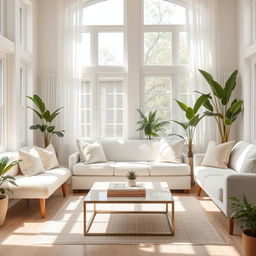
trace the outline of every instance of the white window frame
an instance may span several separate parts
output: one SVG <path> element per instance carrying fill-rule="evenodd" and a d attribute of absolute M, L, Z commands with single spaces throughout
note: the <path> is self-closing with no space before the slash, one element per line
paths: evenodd
<path fill-rule="evenodd" d="M 21 48 L 26 49 L 27 47 L 27 7 L 21 0 L 19 8 L 19 43 Z"/>
<path fill-rule="evenodd" d="M 3 115 L 3 123 L 1 128 L 0 126 L 0 130 L 2 138 L 2 145 L 0 140 L 0 152 L 2 152 L 6 150 L 7 146 L 7 101 L 6 103 L 7 95 L 7 68 L 7 58 L 5 54 L 0 53 L 0 60 L 1 60 L 3 64 L 2 75 L 3 93 L 1 101 L 2 101 Z"/>
<path fill-rule="evenodd" d="M 6 11 L 6 4 L 5 0 L 0 0 L 0 34 L 5 35 L 5 27 Z"/>
<path fill-rule="evenodd" d="M 27 115 L 26 100 L 27 90 L 28 78 L 27 65 L 22 63 L 19 70 L 19 81 L 20 97 L 19 101 L 20 107 L 20 142 L 21 146 L 25 146 L 27 142 Z"/>

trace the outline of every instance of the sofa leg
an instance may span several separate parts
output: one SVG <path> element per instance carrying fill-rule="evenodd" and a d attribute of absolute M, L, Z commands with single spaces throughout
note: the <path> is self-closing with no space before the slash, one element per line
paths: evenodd
<path fill-rule="evenodd" d="M 73 190 L 73 194 L 77 194 L 78 192 L 78 190 Z"/>
<path fill-rule="evenodd" d="M 45 198 L 41 198 L 43 199 L 39 199 L 40 207 L 41 214 L 41 218 L 45 218 L 46 213 L 45 204 Z"/>
<path fill-rule="evenodd" d="M 233 217 L 229 217 L 228 220 L 228 231 L 230 235 L 233 235 L 234 227 L 234 221 Z"/>
<path fill-rule="evenodd" d="M 201 190 L 202 190 L 200 186 L 198 184 L 197 186 L 197 196 L 200 196 L 201 194 Z"/>
<path fill-rule="evenodd" d="M 189 191 L 190 190 L 186 189 L 185 188 L 184 193 L 189 193 Z"/>
<path fill-rule="evenodd" d="M 63 185 L 62 183 L 62 192 L 64 197 L 66 197 L 67 185 L 65 182 Z"/>

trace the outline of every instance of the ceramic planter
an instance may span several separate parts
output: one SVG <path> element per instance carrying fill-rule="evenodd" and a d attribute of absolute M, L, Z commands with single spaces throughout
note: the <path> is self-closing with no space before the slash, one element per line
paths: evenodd
<path fill-rule="evenodd" d="M 130 187 L 135 187 L 136 185 L 136 179 L 132 179 L 131 181 L 131 179 L 127 179 L 127 185 Z"/>
<path fill-rule="evenodd" d="M 243 230 L 242 239 L 244 251 L 246 256 L 255 256 L 256 254 L 256 237 L 253 237 L 248 234 L 250 234 L 250 230 L 248 228 L 247 230 Z"/>
<path fill-rule="evenodd" d="M 0 194 L 0 226 L 4 224 L 7 212 L 8 206 L 8 196 L 4 194 Z"/>

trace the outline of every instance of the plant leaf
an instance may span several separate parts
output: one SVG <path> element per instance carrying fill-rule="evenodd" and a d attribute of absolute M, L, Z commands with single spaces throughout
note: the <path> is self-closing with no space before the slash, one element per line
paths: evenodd
<path fill-rule="evenodd" d="M 232 93 L 235 88 L 236 84 L 237 77 L 238 73 L 238 70 L 235 70 L 231 75 L 227 81 L 226 82 L 224 89 L 224 97 L 222 99 L 222 103 L 223 105 L 227 105 L 230 99 Z"/>
<path fill-rule="evenodd" d="M 193 118 L 195 115 L 194 110 L 190 107 L 188 107 L 186 111 L 186 116 L 189 120 Z"/>
<path fill-rule="evenodd" d="M 185 130 L 189 127 L 189 124 L 186 122 L 179 122 L 175 120 L 172 120 L 172 122 L 174 122 L 178 124 Z"/>
<path fill-rule="evenodd" d="M 196 100 L 193 110 L 194 108 L 194 113 L 196 114 L 200 108 L 206 101 L 207 100 L 209 100 L 207 95 L 203 94 Z"/>
<path fill-rule="evenodd" d="M 185 112 L 187 111 L 188 107 L 185 103 L 181 102 L 182 101 L 175 100 L 181 109 Z"/>

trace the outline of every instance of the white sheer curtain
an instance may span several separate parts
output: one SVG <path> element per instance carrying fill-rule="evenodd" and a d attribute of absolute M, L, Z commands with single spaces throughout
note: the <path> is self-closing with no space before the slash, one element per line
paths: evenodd
<path fill-rule="evenodd" d="M 209 92 L 209 87 L 198 71 L 199 68 L 211 73 L 215 77 L 219 75 L 218 60 L 218 0 L 187 0 L 187 15 L 188 37 L 190 52 L 190 68 L 193 87 L 193 91 Z M 201 122 L 197 128 L 197 130 L 194 141 L 195 145 L 194 148 L 194 152 L 204 152 L 207 146 L 209 140 L 217 140 L 217 128 L 213 118 L 206 117 Z M 195 94 L 196 97 L 200 96 Z"/>
<path fill-rule="evenodd" d="M 58 0 L 58 67 L 57 77 L 58 79 L 57 88 L 58 105 L 64 107 L 60 119 L 60 127 L 65 130 L 65 137 L 59 140 L 59 156 L 60 162 L 66 164 L 68 160 L 68 156 L 75 151 L 75 140 L 78 130 L 79 114 L 80 112 L 78 107 L 79 105 L 80 77 L 80 45 L 82 37 L 82 30 L 81 26 L 82 20 L 82 10 L 83 0 Z"/>

